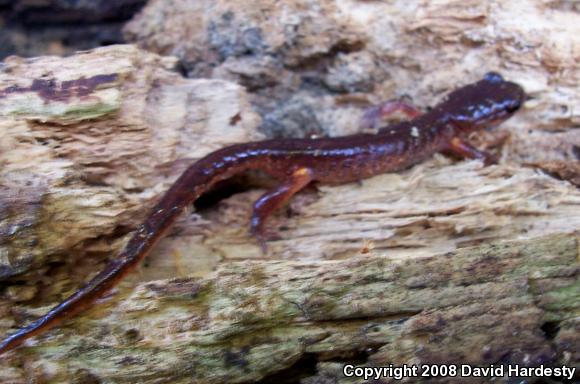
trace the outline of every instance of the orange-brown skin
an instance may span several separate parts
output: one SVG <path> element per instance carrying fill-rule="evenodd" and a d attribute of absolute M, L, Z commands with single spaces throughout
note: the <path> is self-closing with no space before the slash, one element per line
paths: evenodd
<path fill-rule="evenodd" d="M 145 222 L 141 224 L 118 257 L 112 260 L 105 269 L 79 290 L 38 320 L 4 339 L 0 344 L 0 354 L 13 349 L 27 339 L 42 333 L 83 310 L 109 290 L 141 261 L 167 231 L 184 208 L 188 206 L 218 182 L 248 169 L 261 169 L 282 183 L 256 201 L 250 229 L 262 246 L 265 242 L 262 236 L 265 219 L 294 195 L 311 182 L 334 184 L 351 182 L 379 174 L 401 170 L 421 161 L 437 152 L 451 152 L 464 157 L 481 159 L 487 164 L 493 160 L 488 154 L 479 151 L 463 140 L 469 132 L 495 125 L 510 117 L 523 103 L 525 95 L 520 85 L 505 81 L 499 74 L 489 73 L 482 80 L 459 89 L 450 94 L 446 100 L 427 113 L 420 115 L 415 108 L 402 102 L 392 102 L 384 104 L 372 119 L 398 111 L 405 113 L 411 120 L 383 128 L 376 134 L 359 134 L 345 137 L 314 139 L 280 139 L 234 145 L 211 153 L 189 167 L 177 180 L 156 205 Z"/>

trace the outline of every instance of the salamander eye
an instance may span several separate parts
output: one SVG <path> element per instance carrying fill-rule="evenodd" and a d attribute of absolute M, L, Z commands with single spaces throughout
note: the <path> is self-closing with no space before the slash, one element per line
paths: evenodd
<path fill-rule="evenodd" d="M 489 72 L 484 75 L 484 80 L 485 80 L 492 83 L 499 83 L 503 81 L 504 81 L 503 77 L 499 74 L 495 72 Z"/>

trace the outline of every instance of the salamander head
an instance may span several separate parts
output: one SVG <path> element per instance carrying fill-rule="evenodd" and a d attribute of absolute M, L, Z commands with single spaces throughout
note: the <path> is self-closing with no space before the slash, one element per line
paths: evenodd
<path fill-rule="evenodd" d="M 453 126 L 464 132 L 467 132 L 497 125 L 512 116 L 521 106 L 525 100 L 525 93 L 521 86 L 513 82 L 505 81 L 501 75 L 490 71 L 479 81 L 461 88 L 451 93 L 446 101 L 441 105 L 441 109 L 451 121 Z"/>

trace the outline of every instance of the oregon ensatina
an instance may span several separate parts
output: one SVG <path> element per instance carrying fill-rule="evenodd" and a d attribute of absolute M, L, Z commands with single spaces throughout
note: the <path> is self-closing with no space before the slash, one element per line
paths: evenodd
<path fill-rule="evenodd" d="M 481 80 L 454 91 L 443 102 L 427 113 L 420 115 L 414 107 L 401 102 L 389 102 L 366 117 L 376 119 L 378 115 L 401 111 L 413 119 L 381 129 L 377 134 L 358 134 L 344 137 L 313 139 L 280 139 L 234 145 L 215 151 L 190 166 L 177 180 L 156 205 L 147 219 L 141 224 L 118 257 L 114 259 L 86 285 L 32 324 L 7 337 L 0 345 L 0 354 L 12 349 L 30 337 L 43 332 L 84 309 L 109 290 L 140 262 L 170 227 L 182 210 L 219 181 L 248 169 L 259 169 L 281 181 L 277 187 L 267 192 L 255 202 L 251 225 L 252 232 L 263 245 L 264 220 L 313 180 L 320 183 L 345 183 L 383 173 L 401 170 L 421 161 L 437 152 L 451 152 L 464 157 L 481 159 L 488 163 L 493 160 L 489 155 L 474 148 L 463 139 L 471 132 L 501 123 L 519 109 L 524 100 L 524 92 L 519 85 L 504 80 L 499 74 L 489 73 Z"/>

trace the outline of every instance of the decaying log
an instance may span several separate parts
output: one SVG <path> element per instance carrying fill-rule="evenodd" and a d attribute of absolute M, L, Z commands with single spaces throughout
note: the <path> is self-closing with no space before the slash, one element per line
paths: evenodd
<path fill-rule="evenodd" d="M 299 0 L 286 1 L 256 0 L 250 8 L 245 0 L 153 0 L 125 27 L 127 39 L 154 52 L 177 55 L 190 75 L 233 80 L 248 87 L 253 104 L 263 118 L 261 130 L 271 136 L 292 136 L 316 134 L 335 135 L 357 131 L 357 110 L 363 105 L 401 96 L 409 97 L 421 107 L 433 106 L 436 99 L 461 83 L 480 78 L 486 71 L 495 70 L 523 85 L 533 100 L 527 103 L 528 113 L 520 113 L 513 122 L 498 131 L 511 136 L 503 158 L 519 162 L 558 160 L 579 161 L 580 136 L 575 128 L 580 122 L 580 95 L 577 91 L 580 80 L 580 23 L 576 5 L 563 0 L 526 0 L 514 2 L 462 0 L 424 1 L 420 2 Z"/>
<path fill-rule="evenodd" d="M 0 255 L 0 276 L 5 278 L 26 272 L 48 263 L 70 258 L 69 252 L 79 248 L 83 254 L 93 246 L 95 252 L 111 250 L 111 245 L 105 241 L 89 244 L 83 242 L 136 225 L 148 212 L 142 207 L 145 202 L 152 202 L 193 160 L 228 144 L 259 139 L 264 137 L 254 130 L 258 120 L 244 97 L 243 89 L 235 84 L 217 80 L 188 80 L 171 70 L 176 64 L 175 59 L 149 54 L 129 46 L 118 46 L 75 55 L 66 59 L 51 57 L 28 60 L 14 58 L 5 62 L 0 80 L 0 111 L 3 117 L 0 122 L 0 157 L 3 192 L 0 197 L 0 207 L 3 220 L 0 232 L 3 236 Z"/>
<path fill-rule="evenodd" d="M 317 376 L 308 378 L 308 383 L 348 382 L 338 368 L 347 363 L 387 365 L 435 363 L 483 365 L 508 363 L 526 366 L 540 364 L 580 366 L 580 302 L 579 298 L 580 250 L 577 235 L 554 235 L 532 240 L 479 246 L 424 258 L 395 261 L 371 253 L 346 260 L 321 262 L 239 262 L 220 267 L 215 274 L 202 279 L 184 278 L 143 283 L 124 299 L 109 306 L 109 310 L 95 309 L 10 359 L 14 368 L 5 368 L 4 378 L 14 383 L 40 382 L 190 383 L 253 382 L 287 368 L 309 355 L 320 358 Z"/>
<path fill-rule="evenodd" d="M 361 114 L 373 103 L 407 94 L 421 107 L 435 104 L 448 91 L 493 69 L 522 84 L 533 99 L 496 132 L 473 137 L 483 146 L 502 153 L 500 164 L 486 168 L 478 161 L 456 161 L 440 155 L 408 170 L 342 186 L 321 186 L 301 194 L 269 223 L 279 238 L 271 241 L 265 256 L 246 231 L 252 203 L 264 190 L 247 190 L 185 214 L 143 267 L 103 304 L 67 325 L 29 343 L 0 360 L 0 382 L 13 382 L 253 382 L 296 366 L 309 383 L 348 382 L 340 373 L 343 362 L 356 361 L 379 365 L 428 362 L 559 364 L 578 365 L 578 240 L 575 232 L 580 226 L 578 175 L 579 47 L 577 14 L 558 1 L 527 1 L 502 4 L 444 1 L 397 8 L 396 2 L 262 1 L 254 8 L 241 1 L 172 1 L 152 1 L 126 31 L 141 46 L 163 54 L 176 54 L 189 75 L 208 78 L 186 79 L 177 70 L 177 59 L 126 46 L 106 47 L 66 57 L 8 58 L 0 68 L 0 335 L 5 335 L 39 315 L 80 286 L 122 247 L 127 234 L 140 222 L 157 199 L 188 164 L 224 145 L 272 136 L 356 133 Z"/>

